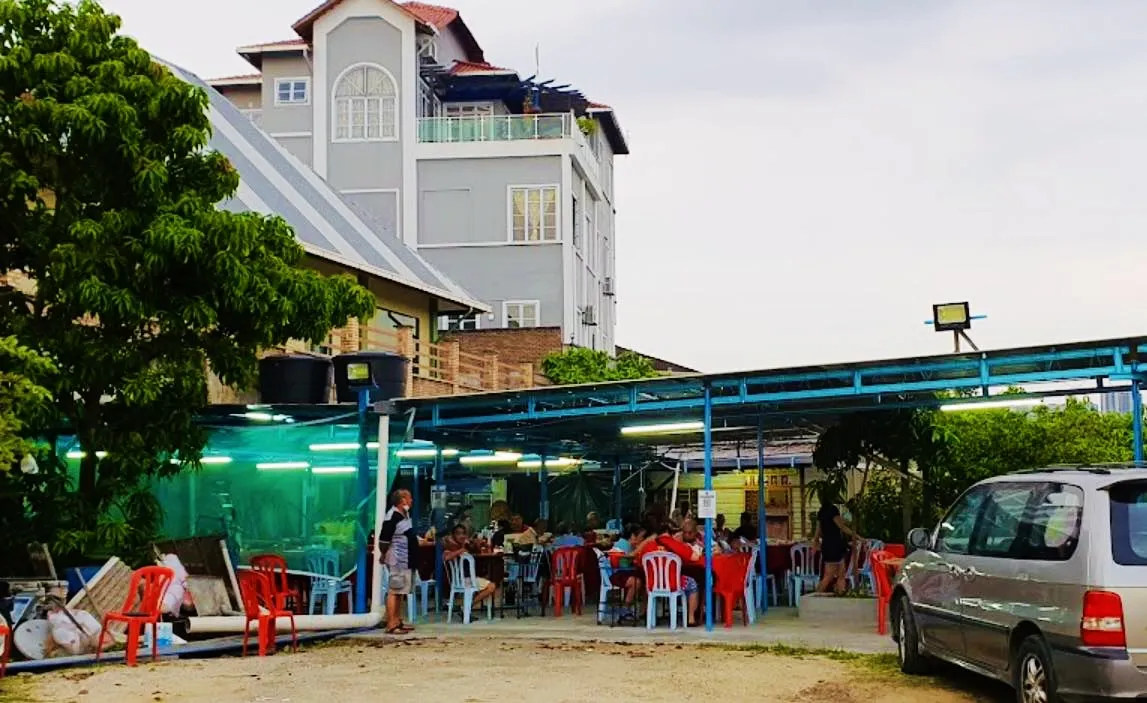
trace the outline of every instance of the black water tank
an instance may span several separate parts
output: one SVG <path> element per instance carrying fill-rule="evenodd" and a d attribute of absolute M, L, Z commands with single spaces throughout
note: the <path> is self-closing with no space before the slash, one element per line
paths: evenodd
<path fill-rule="evenodd" d="M 329 402 L 331 360 L 323 357 L 303 355 L 281 355 L 266 357 L 260 360 L 259 379 L 260 402 L 268 404 L 325 404 Z"/>
<path fill-rule="evenodd" d="M 372 402 L 381 401 L 404 397 L 406 393 L 406 382 L 409 360 L 400 354 L 381 351 L 363 351 L 338 355 L 333 359 L 337 400 L 341 403 L 357 402 L 358 391 L 348 379 L 348 367 L 353 364 L 366 364 L 370 371 L 370 376 L 375 387 L 371 391 L 370 397 Z"/>

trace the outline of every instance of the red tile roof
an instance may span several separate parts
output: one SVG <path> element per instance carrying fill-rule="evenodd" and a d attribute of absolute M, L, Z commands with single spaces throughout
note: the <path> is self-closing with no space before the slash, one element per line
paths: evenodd
<path fill-rule="evenodd" d="M 292 25 L 293 29 L 304 39 L 310 39 L 314 23 L 323 15 L 337 7 L 344 0 L 326 0 Z M 414 19 L 416 23 L 424 25 L 428 24 L 415 13 L 400 3 L 391 0 L 391 4 Z"/>
<path fill-rule="evenodd" d="M 256 73 L 254 74 L 249 74 L 229 76 L 207 79 L 206 82 L 210 84 L 245 81 L 259 79 L 263 78 L 261 74 Z"/>
<path fill-rule="evenodd" d="M 591 101 L 587 101 L 588 106 L 593 109 L 608 110 L 612 110 L 612 108 L 608 105 Z"/>
<path fill-rule="evenodd" d="M 512 69 L 498 67 L 485 62 L 476 62 L 456 60 L 449 72 L 455 75 L 477 74 L 494 72 L 513 73 Z"/>
<path fill-rule="evenodd" d="M 402 6 L 414 14 L 425 23 L 440 31 L 442 31 L 459 17 L 459 12 L 452 8 L 428 4 L 420 2 L 405 2 Z"/>

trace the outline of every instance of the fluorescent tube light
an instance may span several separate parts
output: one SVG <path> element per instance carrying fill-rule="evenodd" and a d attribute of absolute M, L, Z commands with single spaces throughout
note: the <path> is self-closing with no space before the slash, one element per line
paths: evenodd
<path fill-rule="evenodd" d="M 258 470 L 291 470 L 306 469 L 310 467 L 310 463 L 305 461 L 286 461 L 282 462 L 271 462 L 257 463 L 255 468 Z"/>
<path fill-rule="evenodd" d="M 465 465 L 488 464 L 497 464 L 516 463 L 522 458 L 522 454 L 515 452 L 496 452 L 489 454 L 484 454 L 468 455 L 461 458 L 460 462 Z"/>
<path fill-rule="evenodd" d="M 668 434 L 687 433 L 703 430 L 705 424 L 700 421 L 685 421 L 683 422 L 641 425 L 623 426 L 621 429 L 621 434 L 627 436 Z"/>

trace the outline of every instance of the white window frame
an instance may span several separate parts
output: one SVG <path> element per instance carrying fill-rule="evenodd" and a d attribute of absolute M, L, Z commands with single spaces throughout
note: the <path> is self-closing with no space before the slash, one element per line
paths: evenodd
<path fill-rule="evenodd" d="M 507 215 L 507 242 L 514 244 L 540 244 L 557 242 L 561 241 L 561 189 L 559 184 L 512 184 L 507 187 L 506 211 Z M 539 239 L 528 239 L 530 228 L 529 209 L 528 204 L 531 191 L 538 191 L 541 205 L 542 222 L 539 231 Z M 526 209 L 523 215 L 524 219 L 523 239 L 515 238 L 514 214 L 514 197 L 516 192 L 525 192 L 526 202 Z M 545 194 L 547 190 L 552 190 L 554 194 L 554 206 L 555 210 L 552 228 L 552 237 L 546 238 L 547 229 L 544 210 Z"/>
<path fill-rule="evenodd" d="M 447 103 L 443 105 L 443 116 L 448 117 L 491 117 L 495 115 L 494 102 L 464 102 L 462 103 Z"/>
<path fill-rule="evenodd" d="M 401 105 L 399 85 L 391 72 L 381 65 L 367 62 L 361 62 L 347 67 L 338 75 L 332 85 L 330 105 L 331 115 L 331 143 L 398 142 L 401 131 L 400 119 L 401 113 Z M 349 72 L 365 68 L 377 70 L 390 80 L 394 92 L 393 97 L 365 97 L 342 98 L 337 97 L 338 87 Z M 364 110 L 364 137 L 351 137 L 350 112 L 351 105 L 348 105 L 348 121 L 347 136 L 339 137 L 339 105 L 344 100 L 351 101 L 362 100 Z M 378 105 L 379 137 L 367 136 L 366 121 L 367 109 L 372 101 L 377 101 Z M 383 122 L 384 106 L 386 100 L 392 100 L 393 120 L 393 135 L 385 135 L 382 130 Z"/>
<path fill-rule="evenodd" d="M 534 320 L 532 325 L 526 325 L 519 323 L 515 328 L 536 328 L 541 326 L 540 305 L 540 300 L 508 300 L 503 302 L 502 307 L 502 319 L 504 328 L 512 328 L 510 324 L 510 310 L 513 306 L 518 308 L 518 319 L 521 320 L 527 307 L 532 307 L 534 314 Z"/>
<path fill-rule="evenodd" d="M 457 329 L 450 329 L 450 320 L 455 317 L 454 314 L 447 313 L 441 315 L 438 330 L 441 332 L 466 331 L 472 331 L 481 329 L 482 313 L 472 313 L 468 315 L 463 314 L 456 316 L 459 325 Z M 471 327 L 464 326 L 468 322 L 474 323 Z M 446 323 L 445 327 L 442 326 L 442 322 Z"/>
<path fill-rule="evenodd" d="M 276 78 L 274 84 L 274 104 L 277 106 L 306 106 L 311 104 L 311 94 L 310 77 L 302 77 L 286 77 Z M 280 89 L 280 85 L 288 83 L 292 84 L 290 91 L 292 99 L 286 100 L 281 100 Z M 295 84 L 303 84 L 304 98 L 301 100 L 293 100 Z"/>

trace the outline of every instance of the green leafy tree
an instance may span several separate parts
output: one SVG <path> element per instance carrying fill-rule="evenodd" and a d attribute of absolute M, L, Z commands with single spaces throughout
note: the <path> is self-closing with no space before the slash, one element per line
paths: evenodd
<path fill-rule="evenodd" d="M 50 357 L 59 371 L 50 386 L 61 424 L 74 431 L 82 452 L 74 523 L 82 536 L 72 545 L 81 551 L 102 538 L 153 531 L 160 511 L 142 485 L 145 477 L 179 470 L 168 458 L 197 462 L 207 437 L 193 419 L 206 402 L 207 365 L 227 383 L 248 387 L 257 375 L 257 352 L 293 339 L 318 340 L 349 318 L 373 313 L 374 299 L 349 276 L 327 277 L 300 268 L 305 253 L 282 218 L 221 210 L 216 206 L 237 192 L 238 174 L 225 157 L 207 148 L 210 131 L 207 94 L 177 78 L 119 30 L 121 21 L 89 0 L 0 0 L 0 271 L 20 270 L 36 283 L 32 292 L 0 286 L 0 332 Z"/>
<path fill-rule="evenodd" d="M 635 353 L 627 351 L 613 358 L 603 351 L 577 347 L 570 347 L 561 352 L 556 352 L 546 356 L 542 361 L 542 372 L 555 384 L 566 385 L 638 379 L 654 377 L 660 375 L 647 358 Z"/>
<path fill-rule="evenodd" d="M 50 404 L 51 394 L 42 384 L 53 375 L 54 369 L 50 361 L 42 355 L 19 345 L 14 336 L 0 337 L 0 472 L 8 471 L 25 456 L 33 452 L 33 444 L 25 435 L 25 429 L 29 421 L 44 414 Z"/>

